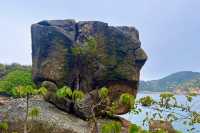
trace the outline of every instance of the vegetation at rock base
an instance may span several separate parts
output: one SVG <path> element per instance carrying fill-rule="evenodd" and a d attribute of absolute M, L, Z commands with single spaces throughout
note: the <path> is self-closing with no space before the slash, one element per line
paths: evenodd
<path fill-rule="evenodd" d="M 3 133 L 7 133 L 7 131 L 9 127 L 8 123 L 6 121 L 2 121 L 1 123 L 0 121 L 0 131 Z"/>
<path fill-rule="evenodd" d="M 70 87 L 66 86 L 63 87 L 57 90 L 56 95 L 61 98 L 67 98 L 76 102 L 77 102 L 83 99 L 84 95 L 84 93 L 83 92 L 79 90 L 75 90 L 73 91 Z"/>
<path fill-rule="evenodd" d="M 116 121 L 109 123 L 107 123 L 103 124 L 101 128 L 102 128 L 101 131 L 102 129 L 102 133 L 120 133 L 121 131 L 121 124 L 118 122 L 114 122 Z"/>

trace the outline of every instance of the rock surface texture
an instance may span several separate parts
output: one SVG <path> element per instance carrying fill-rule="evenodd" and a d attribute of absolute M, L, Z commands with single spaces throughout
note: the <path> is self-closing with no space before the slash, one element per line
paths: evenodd
<path fill-rule="evenodd" d="M 109 95 L 112 101 L 117 100 L 121 94 L 125 92 L 136 95 L 137 91 L 140 72 L 141 69 L 147 59 L 147 57 L 144 51 L 141 47 L 141 43 L 139 39 L 139 32 L 133 27 L 122 26 L 116 27 L 110 26 L 106 23 L 95 21 L 86 21 L 76 22 L 73 20 L 51 20 L 49 21 L 42 21 L 32 25 L 31 29 L 32 37 L 32 41 L 33 79 L 37 85 L 42 85 L 48 88 L 48 93 L 46 97 L 46 100 L 53 103 L 60 108 L 68 112 L 72 112 L 81 117 L 86 118 L 90 117 L 91 113 L 90 111 L 91 105 L 95 103 L 97 99 L 97 90 L 102 87 L 105 86 L 109 88 Z M 70 101 L 58 99 L 55 95 L 57 88 L 66 85 L 76 89 L 78 84 L 79 89 L 86 93 L 86 96 L 80 105 L 75 105 Z M 83 55 L 78 58 L 80 62 L 77 62 L 72 50 L 78 46 L 84 47 L 85 43 L 90 37 L 94 38 L 96 42 L 95 48 L 95 52 L 88 51 Z M 120 108 L 115 114 L 122 114 L 127 113 L 127 109 Z"/>
<path fill-rule="evenodd" d="M 68 113 L 62 111 L 58 109 L 53 105 L 45 101 L 40 98 L 32 98 L 30 101 L 30 108 L 35 107 L 39 108 L 40 112 L 39 116 L 35 118 L 31 119 L 31 117 L 28 122 L 29 131 L 31 131 L 28 133 L 94 133 L 93 130 L 93 125 L 94 123 L 87 121 L 85 121 Z M 19 99 L 12 99 L 6 104 L 2 106 L 0 104 L 0 122 L 6 121 L 7 122 L 9 127 L 8 129 L 8 133 L 14 132 L 23 133 L 25 113 L 26 104 L 26 100 L 22 98 Z M 101 130 L 102 123 L 110 122 L 113 120 L 105 119 L 97 119 L 99 131 Z M 121 133 L 127 133 L 127 129 L 123 128 Z"/>

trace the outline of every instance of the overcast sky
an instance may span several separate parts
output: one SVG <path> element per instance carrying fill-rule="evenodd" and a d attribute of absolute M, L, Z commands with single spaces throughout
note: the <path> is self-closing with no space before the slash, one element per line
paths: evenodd
<path fill-rule="evenodd" d="M 141 78 L 145 80 L 160 78 L 174 72 L 185 70 L 200 71 L 200 0 L 31 0 L 2 0 L 0 6 L 0 63 L 8 63 L 17 62 L 23 64 L 31 64 L 31 47 L 30 28 L 31 24 L 42 20 L 51 19 L 68 19 L 70 18 L 78 20 L 97 20 L 106 22 L 112 25 L 127 25 L 134 26 L 139 30 L 142 46 L 147 53 L 149 58 L 142 70 Z"/>

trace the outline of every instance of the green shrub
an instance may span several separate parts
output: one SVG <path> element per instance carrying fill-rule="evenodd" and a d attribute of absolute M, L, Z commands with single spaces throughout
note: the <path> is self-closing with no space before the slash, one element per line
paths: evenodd
<path fill-rule="evenodd" d="M 121 131 L 121 127 L 122 127 L 120 123 L 118 122 L 114 122 L 116 121 L 109 123 L 107 123 L 103 124 L 101 128 L 101 133 L 120 133 Z"/>
<path fill-rule="evenodd" d="M 125 105 L 129 107 L 129 109 L 130 109 L 134 108 L 135 100 L 134 96 L 128 93 L 123 93 L 120 97 L 119 102 L 123 105 Z"/>
<path fill-rule="evenodd" d="M 0 129 L 3 130 L 8 130 L 8 123 L 4 121 L 2 122 L 0 122 Z"/>
<path fill-rule="evenodd" d="M 146 96 L 142 98 L 138 101 L 140 102 L 142 106 L 151 106 L 154 102 L 155 101 L 151 98 L 153 97 L 147 96 Z"/>
<path fill-rule="evenodd" d="M 31 71 L 25 70 L 16 70 L 9 72 L 0 82 L 0 92 L 3 92 L 8 94 L 12 94 L 12 89 L 16 88 L 14 87 L 25 86 L 32 86 L 36 87 L 35 86 L 32 80 L 32 76 Z"/>
<path fill-rule="evenodd" d="M 107 97 L 109 92 L 107 88 L 106 87 L 102 87 L 98 92 L 99 97 L 103 99 Z"/>

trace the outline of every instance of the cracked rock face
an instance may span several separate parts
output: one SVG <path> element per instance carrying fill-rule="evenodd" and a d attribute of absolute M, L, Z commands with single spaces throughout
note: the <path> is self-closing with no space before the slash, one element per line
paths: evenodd
<path fill-rule="evenodd" d="M 120 95 L 125 92 L 136 95 L 137 91 L 140 72 L 141 69 L 147 59 L 147 56 L 141 47 L 141 43 L 139 39 L 139 32 L 133 27 L 122 26 L 118 27 L 109 26 L 105 23 L 97 21 L 86 21 L 76 22 L 73 20 L 51 20 L 49 21 L 42 21 L 32 25 L 31 29 L 32 37 L 32 41 L 33 79 L 36 84 L 46 86 L 49 90 L 46 99 L 61 108 L 69 112 L 74 112 L 82 117 L 89 117 L 90 113 L 89 109 L 91 104 L 95 103 L 96 92 L 98 88 L 105 86 L 110 89 L 110 96 L 113 101 L 118 99 Z M 88 108 L 81 110 L 72 103 L 65 101 L 61 101 L 56 98 L 55 93 L 58 88 L 64 85 L 67 85 L 73 88 L 76 88 L 77 76 L 77 71 L 79 71 L 79 82 L 81 90 L 86 93 L 86 97 L 82 104 L 88 106 Z M 84 43 L 89 37 L 93 37 L 96 41 L 97 49 L 95 55 L 86 56 L 81 58 L 81 67 L 76 67 L 75 59 L 71 50 L 79 44 L 84 45 Z M 127 112 L 127 110 L 122 108 L 117 111 L 117 114 L 123 114 Z"/>

